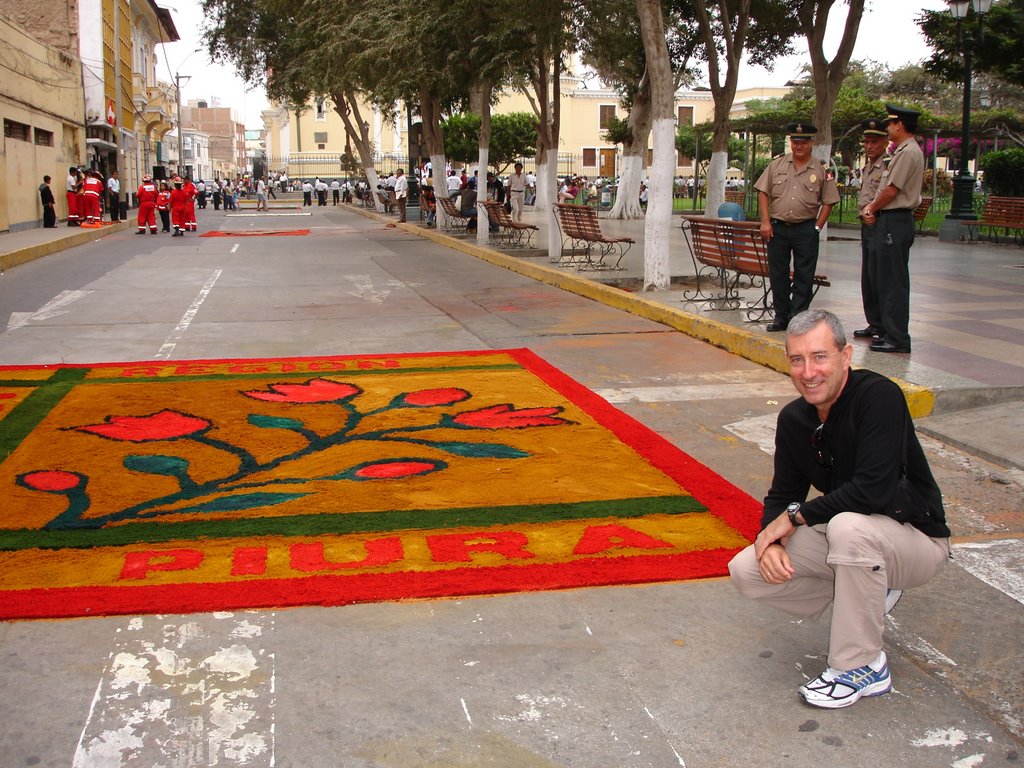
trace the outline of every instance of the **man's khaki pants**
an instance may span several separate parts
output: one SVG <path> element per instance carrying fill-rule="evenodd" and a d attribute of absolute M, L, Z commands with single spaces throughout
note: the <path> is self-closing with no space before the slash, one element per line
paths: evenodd
<path fill-rule="evenodd" d="M 901 524 L 889 517 L 846 512 L 838 515 L 826 524 L 798 527 L 785 545 L 795 572 L 791 579 L 782 584 L 768 584 L 762 579 L 752 545 L 737 554 L 729 564 L 732 581 L 743 596 L 762 601 L 788 613 L 805 618 L 816 618 L 833 604 L 828 661 L 829 666 L 841 670 L 855 669 L 875 661 L 881 650 L 887 588 L 906 589 L 921 586 L 937 575 L 949 558 L 950 546 L 947 538 L 931 538 L 907 524 Z"/>
<path fill-rule="evenodd" d="M 522 192 L 513 191 L 509 193 L 509 198 L 511 206 L 511 218 L 515 221 L 519 222 L 522 218 L 524 199 L 524 193 Z"/>

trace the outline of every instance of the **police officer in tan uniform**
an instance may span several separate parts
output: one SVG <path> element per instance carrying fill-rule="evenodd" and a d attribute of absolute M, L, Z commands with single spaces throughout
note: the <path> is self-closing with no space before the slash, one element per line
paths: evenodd
<path fill-rule="evenodd" d="M 814 125 L 795 123 L 787 126 L 792 152 L 774 159 L 755 183 L 758 193 L 761 235 L 767 242 L 767 253 L 775 320 L 766 329 L 772 332 L 785 331 L 790 318 L 810 307 L 819 249 L 819 233 L 826 223 L 833 205 L 839 202 L 839 194 L 833 175 L 822 162 L 811 156 L 812 140 L 817 131 Z M 793 265 L 793 279 L 789 278 L 791 258 Z"/>
<path fill-rule="evenodd" d="M 888 141 L 884 119 L 868 118 L 861 123 L 862 138 L 866 163 L 861 173 L 861 185 L 858 195 L 858 210 L 861 217 L 866 206 L 874 200 L 880 186 L 887 162 L 886 152 Z M 862 268 L 861 279 L 862 301 L 867 327 L 853 331 L 854 337 L 873 339 L 881 338 L 884 332 L 878 297 L 877 278 L 877 249 L 874 241 L 875 225 L 862 221 Z"/>
<path fill-rule="evenodd" d="M 870 348 L 875 351 L 890 353 L 908 353 L 912 350 L 909 329 L 909 305 L 910 293 L 909 254 L 915 237 L 914 210 L 920 204 L 924 167 L 923 153 L 915 138 L 920 113 L 888 104 L 886 130 L 889 139 L 897 145 L 887 169 L 883 173 L 881 185 L 875 199 L 863 209 L 862 219 L 866 224 L 875 225 L 875 242 L 877 250 L 877 287 L 885 337 L 873 341 Z"/>

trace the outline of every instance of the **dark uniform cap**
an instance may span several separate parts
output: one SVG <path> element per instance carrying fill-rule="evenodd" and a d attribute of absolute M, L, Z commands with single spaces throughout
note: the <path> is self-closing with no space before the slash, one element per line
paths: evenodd
<path fill-rule="evenodd" d="M 810 140 L 817 133 L 817 129 L 812 125 L 808 123 L 792 123 L 786 126 L 786 131 L 791 139 L 801 139 Z"/>
<path fill-rule="evenodd" d="M 888 119 L 869 118 L 862 121 L 861 126 L 862 135 L 867 136 L 877 136 L 888 137 L 885 128 Z"/>
<path fill-rule="evenodd" d="M 901 121 L 906 129 L 911 132 L 916 131 L 918 119 L 920 115 L 920 112 L 886 103 L 887 116 L 886 123 L 896 120 Z"/>

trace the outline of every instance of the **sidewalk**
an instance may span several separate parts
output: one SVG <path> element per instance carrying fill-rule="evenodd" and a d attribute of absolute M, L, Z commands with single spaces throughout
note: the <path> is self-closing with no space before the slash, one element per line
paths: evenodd
<path fill-rule="evenodd" d="M 920 430 L 1005 467 L 1024 469 L 1024 454 L 1018 437 L 1024 428 L 1024 249 L 1010 245 L 941 243 L 932 237 L 920 237 L 912 250 L 911 332 L 914 350 L 911 355 L 888 355 L 871 352 L 866 343 L 854 339 L 854 362 L 902 381 Z M 678 216 L 671 229 L 670 259 L 671 289 L 642 292 L 644 221 L 601 219 L 602 232 L 632 237 L 636 242 L 622 262 L 622 270 L 583 271 L 550 263 L 545 250 L 507 250 L 478 246 L 475 239 L 426 228 L 414 222 L 396 226 L 541 281 L 664 324 L 781 372 L 787 372 L 782 334 L 767 334 L 764 323 L 749 323 L 743 310 L 715 311 L 685 299 L 684 292 L 692 289 L 695 270 Z M 860 248 L 858 230 L 832 227 L 822 248 L 818 272 L 829 276 L 832 286 L 820 289 L 814 304 L 835 311 L 849 331 L 863 325 L 859 288 Z M 130 221 L 87 230 L 63 226 L 0 234 L 0 271 L 132 226 Z M 553 218 L 528 208 L 523 221 L 540 227 L 532 242 L 543 247 Z M 389 223 L 395 220 L 350 204 L 348 209 Z M 745 291 L 749 301 L 757 298 L 758 290 Z"/>

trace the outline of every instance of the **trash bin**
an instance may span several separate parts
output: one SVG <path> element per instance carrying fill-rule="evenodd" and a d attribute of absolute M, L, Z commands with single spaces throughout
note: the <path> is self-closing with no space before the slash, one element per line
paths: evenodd
<path fill-rule="evenodd" d="M 610 189 L 606 187 L 602 190 L 600 198 L 600 204 L 602 208 L 609 208 L 611 205 L 611 194 Z"/>
<path fill-rule="evenodd" d="M 119 202 L 119 216 L 120 220 L 127 220 L 128 216 L 128 205 L 127 200 L 123 200 Z"/>
<path fill-rule="evenodd" d="M 716 216 L 721 219 L 730 219 L 736 221 L 745 221 L 745 214 L 743 208 L 736 203 L 731 202 L 727 202 L 720 205 Z"/>

